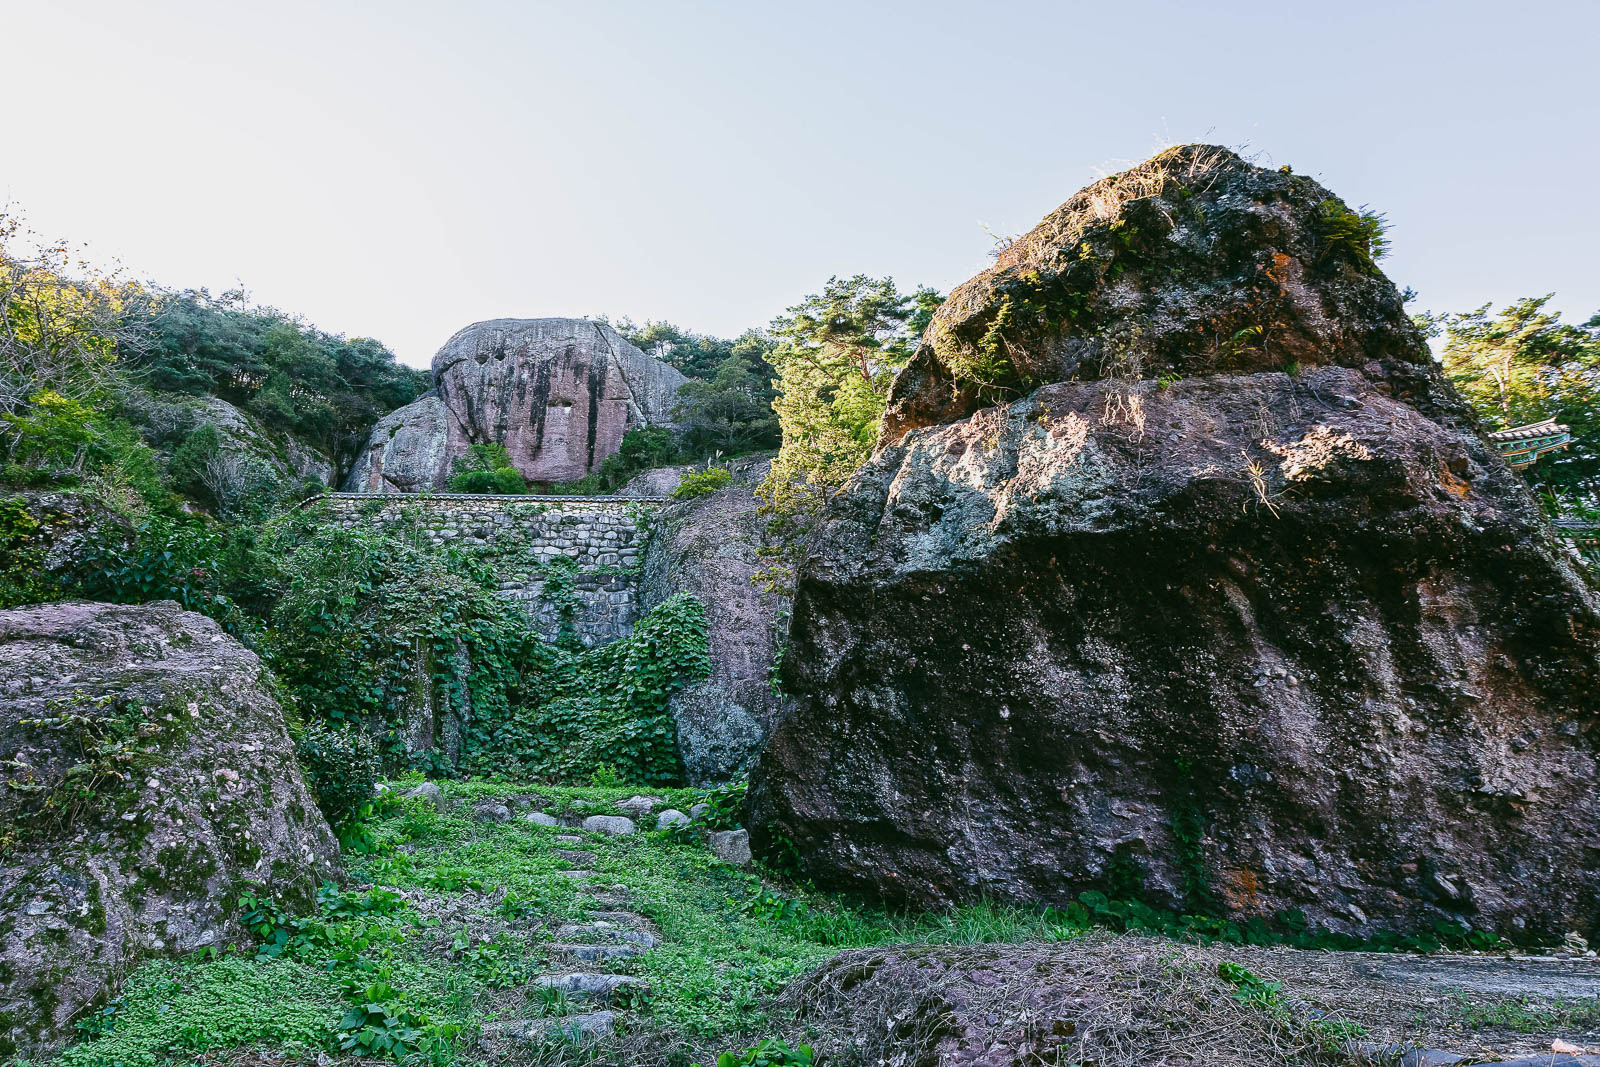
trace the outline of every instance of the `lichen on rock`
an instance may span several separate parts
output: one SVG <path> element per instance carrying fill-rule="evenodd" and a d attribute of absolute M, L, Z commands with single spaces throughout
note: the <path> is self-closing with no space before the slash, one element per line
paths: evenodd
<path fill-rule="evenodd" d="M 1425 363 L 1428 349 L 1402 312 L 1400 295 L 1373 267 L 1372 252 L 1345 229 L 1329 229 L 1330 205 L 1362 218 L 1309 177 L 1255 167 L 1217 145 L 1185 145 L 1088 186 L 999 253 L 993 267 L 955 289 L 934 316 L 917 356 L 892 386 L 880 444 L 897 443 L 911 428 L 962 419 L 980 407 L 1048 383 L 1110 377 L 1154 378 L 1215 373 L 1243 373 L 1333 364 L 1358 367 L 1375 360 Z"/>
<path fill-rule="evenodd" d="M 79 1014 L 99 1002 L 141 957 L 182 955 L 241 934 L 233 914 L 240 893 L 269 894 L 291 907 L 309 906 L 319 883 L 339 875 L 337 844 L 301 777 L 280 707 L 265 685 L 259 660 L 209 619 L 167 602 L 136 606 L 67 602 L 0 611 L 0 824 L 6 828 L 0 847 L 0 1054 L 43 1049 L 65 1038 Z"/>

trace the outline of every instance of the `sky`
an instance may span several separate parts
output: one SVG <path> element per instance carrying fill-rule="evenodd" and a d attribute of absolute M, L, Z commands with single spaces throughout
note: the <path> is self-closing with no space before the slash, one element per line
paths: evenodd
<path fill-rule="evenodd" d="M 1393 229 L 1385 271 L 1437 312 L 1555 291 L 1554 305 L 1579 322 L 1600 310 L 1600 62 L 1600 2 L 1136 2 L 742 2 L 294 0 L 0 0 L 0 81 L 9 104 L 0 136 L 0 200 L 39 233 L 86 243 L 93 258 L 173 288 L 237 286 L 328 331 L 377 338 L 418 367 L 459 327 L 491 317 L 627 315 L 728 337 L 765 323 L 834 276 L 864 273 L 947 290 L 985 267 L 994 234 L 1021 234 L 1087 182 L 1186 140 L 1219 143 L 1316 177 L 1348 202 L 1384 212 Z"/>

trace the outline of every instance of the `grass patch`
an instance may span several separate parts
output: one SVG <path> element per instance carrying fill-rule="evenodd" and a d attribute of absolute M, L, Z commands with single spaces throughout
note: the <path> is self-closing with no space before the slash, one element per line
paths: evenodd
<path fill-rule="evenodd" d="M 1458 1000 L 1458 1013 L 1463 1025 L 1470 1029 L 1502 1029 L 1525 1033 L 1541 1033 L 1564 1029 L 1600 1029 L 1600 998 L 1560 999 L 1549 1001 L 1527 999 L 1498 1001 L 1490 1004 L 1478 1004 L 1461 995 Z"/>
<path fill-rule="evenodd" d="M 443 785 L 452 803 L 443 813 L 422 800 L 389 800 L 358 837 L 360 853 L 345 852 L 353 886 L 343 893 L 325 890 L 314 916 L 286 916 L 263 907 L 246 911 L 254 936 L 207 959 L 147 963 L 129 980 L 120 1000 L 86 1027 L 83 1040 L 55 1060 L 64 1067 L 151 1067 L 206 1051 L 257 1045 L 296 1056 L 338 1052 L 358 989 L 379 988 L 410 1031 L 448 1035 L 420 1056 L 428 1062 L 481 1062 L 483 1026 L 497 1019 L 539 1018 L 592 1009 L 536 987 L 538 975 L 577 970 L 628 974 L 647 980 L 651 991 L 622 998 L 623 1028 L 656 1031 L 698 1044 L 741 1049 L 775 1033 L 774 997 L 793 979 L 844 949 L 922 942 L 949 944 L 1069 940 L 1084 929 L 1053 914 L 982 904 L 945 915 L 907 915 L 768 880 L 716 860 L 700 840 L 652 831 L 647 817 L 636 836 L 612 837 L 529 824 L 519 816 L 532 809 L 571 818 L 617 812 L 616 803 L 641 792 L 637 786 L 555 787 L 468 781 Z M 558 927 L 619 906 L 643 917 L 662 936 L 658 947 L 633 959 L 565 965 L 551 953 Z M 624 906 L 577 884 L 559 850 L 589 852 L 602 894 L 620 885 Z M 682 811 L 707 797 L 704 791 L 654 788 L 647 793 Z M 474 817 L 473 803 L 492 799 L 507 803 L 516 814 L 504 824 Z M 557 843 L 556 836 L 582 835 L 582 843 Z"/>

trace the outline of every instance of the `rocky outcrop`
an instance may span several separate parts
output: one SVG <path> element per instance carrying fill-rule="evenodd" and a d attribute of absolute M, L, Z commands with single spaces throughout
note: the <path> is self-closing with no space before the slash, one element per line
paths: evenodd
<path fill-rule="evenodd" d="M 453 461 L 475 443 L 495 442 L 506 446 L 515 467 L 531 482 L 563 482 L 585 477 L 616 451 L 626 431 L 642 426 L 671 424 L 677 389 L 687 380 L 673 368 L 642 353 L 605 324 L 581 319 L 495 319 L 464 328 L 445 343 L 433 360 L 434 391 L 380 421 L 346 483 L 346 490 L 380 492 L 444 488 Z"/>
<path fill-rule="evenodd" d="M 266 689 L 259 660 L 210 620 L 167 602 L 132 607 L 70 602 L 0 612 L 0 824 L 0 1054 L 42 1049 L 70 1035 L 72 1021 L 103 998 L 141 957 L 183 955 L 242 933 L 234 917 L 242 893 L 273 895 L 290 907 L 310 906 L 319 882 L 338 875 L 337 844 L 301 777 L 279 705 Z"/>
<path fill-rule="evenodd" d="M 1190 146 L 1082 192 L 942 310 L 917 361 L 897 379 L 880 449 L 829 507 L 819 545 L 799 579 L 784 676 L 797 707 L 778 724 L 752 785 L 759 848 L 791 847 L 816 881 L 929 904 L 974 899 L 1065 903 L 1085 889 L 1240 918 L 1298 911 L 1325 927 L 1356 932 L 1462 922 L 1517 937 L 1596 930 L 1600 905 L 1600 601 L 1549 537 L 1524 487 L 1483 439 L 1331 193 L 1306 178 L 1258 169 L 1219 149 Z M 985 336 L 1007 365 L 978 367 Z"/>
<path fill-rule="evenodd" d="M 732 462 L 733 481 L 720 492 L 670 505 L 655 514 L 653 533 L 644 555 L 640 606 L 645 613 L 679 592 L 689 592 L 706 606 L 711 675 L 676 692 L 671 701 L 680 752 L 689 782 L 701 786 L 725 782 L 746 773 L 763 744 L 782 705 L 771 684 L 780 628 L 788 607 L 787 598 L 754 578 L 767 564 L 761 556 L 766 519 L 758 514 L 754 489 L 765 477 L 772 461 L 768 458 Z"/>
<path fill-rule="evenodd" d="M 275 483 L 286 486 L 310 480 L 330 487 L 338 483 L 335 459 L 319 449 L 302 442 L 292 434 L 269 429 L 252 414 L 219 397 L 149 392 L 135 388 L 118 396 L 121 407 L 149 439 L 169 455 L 187 435 L 204 426 L 211 426 L 217 434 L 220 457 L 230 478 L 246 483 Z"/>
<path fill-rule="evenodd" d="M 322 452 L 303 444 L 289 434 L 272 435 L 254 417 L 218 397 L 206 396 L 190 401 L 197 425 L 211 424 L 217 429 L 222 452 L 265 465 L 280 482 L 311 480 L 329 486 L 336 484 L 336 468 L 332 460 Z"/>
<path fill-rule="evenodd" d="M 415 493 L 443 487 L 449 472 L 447 410 L 436 389 L 384 417 L 374 426 L 365 449 L 358 457 L 343 488 L 348 492 L 393 493 Z"/>

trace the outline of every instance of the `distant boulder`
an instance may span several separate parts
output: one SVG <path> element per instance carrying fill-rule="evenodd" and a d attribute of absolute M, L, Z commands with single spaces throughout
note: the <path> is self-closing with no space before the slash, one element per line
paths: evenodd
<path fill-rule="evenodd" d="M 437 391 L 430 391 L 411 403 L 387 415 L 376 424 L 343 487 L 347 492 L 414 493 L 443 487 L 450 471 L 447 453 L 449 434 L 446 408 Z"/>
<path fill-rule="evenodd" d="M 70 1035 L 73 1021 L 107 997 L 140 958 L 179 956 L 244 935 L 236 919 L 240 894 L 272 895 L 290 909 L 311 907 L 319 883 L 339 876 L 337 843 L 301 775 L 279 705 L 268 691 L 259 660 L 209 619 L 167 602 L 136 606 L 67 602 L 0 611 L 0 804 L 0 1046 L 0 1056 L 48 1049 Z"/>
<path fill-rule="evenodd" d="M 628 429 L 671 424 L 678 388 L 687 380 L 676 369 L 639 351 L 606 324 L 580 319 L 500 319 L 472 324 L 451 337 L 433 358 L 433 392 L 379 421 L 345 485 L 347 492 L 409 492 L 446 487 L 453 460 L 477 442 L 505 445 L 514 466 L 532 483 L 573 481 L 597 470 L 604 459 L 616 452 Z"/>

